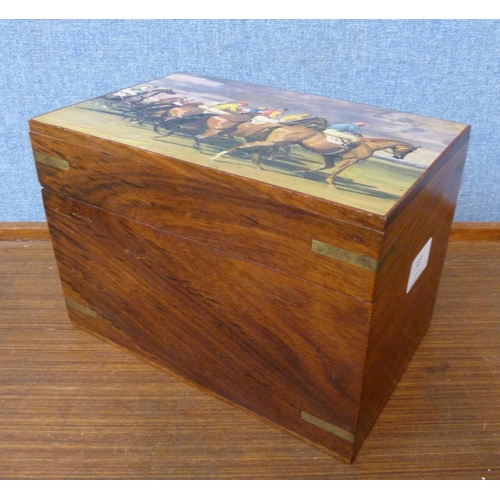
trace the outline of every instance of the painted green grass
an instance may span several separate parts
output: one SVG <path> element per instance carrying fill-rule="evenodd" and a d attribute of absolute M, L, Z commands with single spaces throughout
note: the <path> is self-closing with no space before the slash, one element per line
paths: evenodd
<path fill-rule="evenodd" d="M 357 187 L 360 192 L 365 190 L 376 196 L 377 192 L 381 196 L 386 195 L 391 199 L 399 199 L 415 182 L 425 171 L 424 169 L 402 164 L 395 163 L 382 159 L 373 157 L 349 167 L 338 176 L 336 184 L 339 189 L 348 189 L 355 192 Z"/>
<path fill-rule="evenodd" d="M 407 191 L 424 172 L 424 169 L 379 158 L 372 157 L 349 167 L 339 174 L 335 180 L 335 187 L 341 190 L 396 201 Z M 323 157 L 307 150 L 295 144 L 287 155 L 283 152 L 275 158 L 264 155 L 261 161 L 261 168 L 265 170 L 293 176 L 321 183 L 325 183 L 332 169 L 321 170 L 324 164 Z M 232 140 L 217 139 L 210 144 L 206 144 L 202 146 L 204 153 L 208 156 L 238 144 Z M 239 151 L 230 156 L 224 157 L 222 161 L 228 162 L 243 161 L 243 163 L 251 164 L 251 153 Z"/>
<path fill-rule="evenodd" d="M 423 174 L 423 169 L 372 157 L 349 167 L 336 178 L 335 188 L 342 190 L 393 200 L 399 199 L 414 183 Z M 280 173 L 318 182 L 325 182 L 332 169 L 320 170 L 324 163 L 322 156 L 311 152 L 298 145 L 292 145 L 288 154 L 282 153 L 272 158 L 269 153 L 262 156 L 261 166 L 263 170 Z M 151 129 L 156 141 L 165 143 L 183 150 L 183 158 L 198 163 L 201 158 L 207 159 L 222 151 L 244 142 L 228 137 L 216 137 L 202 144 L 201 148 L 202 154 L 193 149 L 192 133 L 179 131 L 168 137 L 162 137 L 152 131 L 152 126 L 148 124 L 139 125 L 130 123 L 127 119 L 129 126 Z M 251 166 L 251 152 L 238 151 L 229 156 L 221 158 L 218 162 L 238 164 L 244 166 Z M 109 109 L 108 113 L 124 117 L 119 111 Z M 96 100 L 96 104 L 102 104 L 108 102 Z M 94 103 L 93 110 L 97 110 Z M 80 106 L 89 109 L 86 105 Z"/>

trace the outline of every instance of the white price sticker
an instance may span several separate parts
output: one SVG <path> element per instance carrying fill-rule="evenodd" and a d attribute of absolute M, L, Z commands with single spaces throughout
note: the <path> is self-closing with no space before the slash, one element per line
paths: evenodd
<path fill-rule="evenodd" d="M 408 293 L 423 272 L 427 266 L 429 258 L 430 251 L 432 243 L 432 236 L 421 250 L 414 260 L 411 267 L 407 288 L 406 293 Z"/>

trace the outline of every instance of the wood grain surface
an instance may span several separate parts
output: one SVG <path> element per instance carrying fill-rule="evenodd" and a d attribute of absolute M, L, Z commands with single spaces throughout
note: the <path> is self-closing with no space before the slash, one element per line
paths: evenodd
<path fill-rule="evenodd" d="M 32 133 L 33 145 L 37 152 L 68 160 L 72 168 L 63 171 L 37 161 L 37 170 L 41 186 L 61 195 L 67 196 L 176 234 L 270 267 L 369 301 L 373 292 L 375 277 L 373 272 L 310 251 L 312 239 L 370 258 L 379 260 L 382 232 L 297 208 L 285 200 L 274 200 L 270 194 L 263 192 L 259 183 L 199 167 L 187 168 L 184 163 L 166 158 L 154 158 L 147 162 L 137 154 L 127 157 L 117 156 Z"/>
<path fill-rule="evenodd" d="M 49 235 L 47 223 L 27 222 L 0 222 L 0 241 L 25 240 L 31 241 L 48 240 L 50 236 Z"/>
<path fill-rule="evenodd" d="M 183 378 L 257 414 L 349 460 L 352 456 L 352 436 L 356 431 L 371 308 L 371 304 L 205 246 L 130 220 L 87 204 L 44 191 L 44 199 L 65 297 L 70 300 L 69 315 L 77 324 L 152 361 L 171 369 Z M 338 428 L 341 433 L 330 432 L 302 418 L 303 412 Z"/>
<path fill-rule="evenodd" d="M 48 241 L 1 241 L 0 250 L 0 478 L 143 479 L 192 478 L 313 479 L 500 479 L 500 241 L 450 243 L 431 327 L 353 464 L 346 465 L 292 436 L 267 425 L 255 417 L 194 388 L 79 329 L 68 318 L 51 245 Z"/>
<path fill-rule="evenodd" d="M 450 236 L 450 241 L 466 241 L 470 240 L 483 241 L 498 241 L 500 238 L 500 223 L 496 222 L 467 222 L 455 221 L 452 225 Z M 30 240 L 28 241 L 49 240 L 50 236 L 46 222 L 0 222 L 0 241 Z"/>
<path fill-rule="evenodd" d="M 462 146 L 441 168 L 399 216 L 385 233 L 382 252 L 386 253 L 391 248 L 398 244 L 397 250 L 377 274 L 373 311 L 363 386 L 363 392 L 356 443 L 358 449 L 387 401 L 426 332 L 431 320 L 448 243 L 448 239 L 464 165 L 466 146 Z M 412 264 L 421 250 L 427 243 L 431 242 L 428 264 L 410 290 L 407 289 Z"/>
<path fill-rule="evenodd" d="M 475 241 L 496 240 L 500 240 L 500 222 L 454 222 L 452 226 L 450 237 L 450 241 Z"/>
<path fill-rule="evenodd" d="M 309 282 L 309 272 L 300 272 L 300 256 L 316 254 L 309 251 L 310 227 L 326 236 L 337 231 L 331 219 L 317 221 L 308 213 L 300 214 L 283 205 L 277 210 L 263 199 L 249 202 L 256 196 L 249 192 L 229 196 L 235 186 L 211 184 L 188 178 L 176 164 L 165 174 L 155 176 L 148 165 L 138 168 L 135 160 L 116 159 L 74 146 L 60 154 L 73 165 L 68 171 L 37 164 L 44 193 L 44 200 L 66 298 L 71 300 L 70 316 L 79 325 L 168 368 L 192 382 L 262 416 L 276 424 L 310 440 L 350 462 L 354 456 L 353 440 L 358 451 L 429 326 L 458 192 L 466 147 L 460 147 L 434 175 L 383 235 L 384 255 L 397 244 L 393 255 L 372 277 L 372 285 L 355 278 L 359 297 L 370 300 L 375 276 L 377 284 L 373 313 L 371 304 Z M 405 293 L 412 260 L 432 235 L 433 243 L 429 266 L 411 292 Z M 343 267 L 331 258 L 314 264 L 319 276 L 333 274 Z M 236 256 L 216 249 L 221 242 L 250 241 L 235 248 Z M 245 212 L 258 221 L 251 227 L 225 215 L 227 211 L 238 216 Z M 345 276 L 354 275 L 356 267 L 345 264 Z M 289 231 L 273 233 L 275 227 L 286 225 L 288 219 Z M 334 289 L 347 278 L 338 277 L 329 284 Z M 277 248 L 290 250 L 289 259 Z M 271 255 L 278 260 L 267 262 L 265 255 Z M 162 199 L 170 200 L 175 206 L 162 204 Z M 272 265 L 289 261 L 289 267 Z M 306 239 L 303 246 L 293 243 Z M 193 212 L 197 217 L 181 215 Z M 360 411 L 361 387 L 363 399 Z"/>

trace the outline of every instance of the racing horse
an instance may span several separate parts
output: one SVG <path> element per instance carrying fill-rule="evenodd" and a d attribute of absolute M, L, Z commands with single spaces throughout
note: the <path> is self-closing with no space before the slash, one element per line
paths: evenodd
<path fill-rule="evenodd" d="M 200 151 L 200 141 L 216 136 L 227 134 L 235 131 L 239 126 L 250 122 L 258 113 L 243 113 L 241 114 L 211 114 L 208 118 L 206 124 L 207 129 L 205 132 L 194 137 L 194 147 Z"/>
<path fill-rule="evenodd" d="M 415 146 L 405 142 L 379 138 L 363 138 L 357 146 L 350 150 L 336 155 L 324 155 L 325 161 L 325 166 L 319 170 L 322 170 L 334 167 L 332 171 L 325 181 L 332 185 L 335 177 L 342 171 L 360 161 L 370 158 L 375 151 L 388 150 L 392 152 L 393 158 L 402 160 L 410 153 L 420 148 L 422 146 Z M 336 165 L 334 165 L 338 156 L 339 160 Z"/>
<path fill-rule="evenodd" d="M 202 102 L 191 102 L 186 104 L 180 105 L 159 106 L 151 110 L 149 121 L 154 124 L 154 129 L 157 133 L 161 133 L 159 129 L 162 128 L 169 131 L 162 136 L 168 137 L 187 124 L 189 128 L 195 128 L 199 134 L 201 128 L 206 127 L 206 123 L 210 118 L 219 116 L 201 107 Z M 256 114 L 247 113 L 239 115 L 221 115 L 233 124 L 235 116 L 237 122 L 241 123 L 241 117 L 245 116 L 244 121 L 250 120 Z M 199 150 L 199 143 L 195 137 L 195 148 Z"/>
<path fill-rule="evenodd" d="M 180 106 L 175 104 L 175 99 L 170 103 L 166 103 L 162 105 L 152 106 L 148 109 L 141 111 L 141 116 L 140 120 L 136 119 L 139 124 L 147 123 L 151 123 L 156 133 L 161 133 L 160 128 L 168 129 L 169 131 L 166 136 L 170 135 L 174 132 L 184 123 L 189 122 L 202 116 L 205 112 L 199 106 L 203 103 L 199 102 L 194 102 Z"/>
<path fill-rule="evenodd" d="M 281 122 L 273 122 L 254 124 L 250 122 L 258 113 L 245 113 L 238 115 L 217 115 L 210 117 L 207 121 L 207 126 L 208 130 L 204 133 L 195 137 L 195 146 L 199 151 L 200 147 L 200 140 L 204 140 L 216 136 L 225 134 L 235 138 L 242 138 L 248 143 L 254 144 L 265 141 L 274 130 L 286 127 Z M 325 119 L 316 117 L 310 117 L 286 126 L 291 129 L 300 128 L 305 128 L 311 130 L 325 130 L 329 124 Z M 286 144 L 273 145 L 274 150 L 280 147 L 287 147 Z M 230 152 L 238 148 L 231 148 Z M 220 155 L 224 154 L 225 152 L 220 153 Z"/>
<path fill-rule="evenodd" d="M 175 91 L 169 88 L 162 88 L 159 87 L 142 92 L 138 92 L 130 95 L 121 95 L 122 91 L 110 93 L 103 96 L 110 104 L 111 108 L 121 112 L 126 112 L 149 105 L 147 100 L 159 96 L 175 95 Z"/>
<path fill-rule="evenodd" d="M 129 95 L 123 95 L 124 91 L 120 91 L 107 94 L 104 97 L 108 99 L 122 101 L 128 103 L 128 104 L 139 103 L 149 98 L 151 98 L 160 94 L 167 94 L 171 95 L 175 94 L 175 91 L 169 88 L 156 87 L 148 90 L 142 91 L 134 91 Z"/>
<path fill-rule="evenodd" d="M 238 150 L 254 150 L 253 163 L 260 169 L 260 160 L 262 152 L 270 148 L 285 147 L 294 144 L 300 145 L 306 149 L 323 156 L 326 164 L 319 170 L 323 170 L 335 167 L 325 181 L 333 186 L 334 178 L 342 171 L 360 161 L 371 157 L 375 151 L 384 150 L 390 150 L 396 159 L 404 159 L 407 155 L 420 147 L 401 141 L 378 138 L 363 138 L 352 150 L 346 150 L 343 145 L 329 141 L 326 135 L 312 128 L 301 126 L 282 126 L 271 131 L 265 140 L 242 144 L 217 154 L 211 159 L 216 160 L 225 155 Z"/>

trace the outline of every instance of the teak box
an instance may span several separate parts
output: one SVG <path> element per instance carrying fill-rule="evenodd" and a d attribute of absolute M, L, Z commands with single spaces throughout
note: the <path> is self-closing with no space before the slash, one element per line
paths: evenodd
<path fill-rule="evenodd" d="M 78 325 L 180 375 L 186 380 L 256 414 L 350 463 L 392 392 L 430 324 L 469 139 L 469 126 L 385 109 L 224 80 L 179 73 L 40 116 L 30 121 L 32 144 L 48 220 L 69 314 Z"/>

